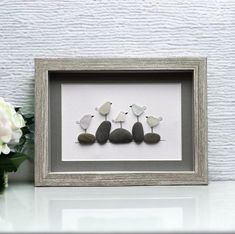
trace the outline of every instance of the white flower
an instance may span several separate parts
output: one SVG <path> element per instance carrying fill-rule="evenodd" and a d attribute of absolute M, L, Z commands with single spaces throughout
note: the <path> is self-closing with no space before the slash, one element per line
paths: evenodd
<path fill-rule="evenodd" d="M 23 118 L 20 114 L 16 112 L 13 106 L 9 103 L 5 102 L 3 98 L 0 97 L 0 155 L 1 153 L 8 154 L 10 151 L 9 144 L 13 144 L 18 143 L 20 138 L 22 134 L 21 128 L 25 126 L 25 122 Z"/>

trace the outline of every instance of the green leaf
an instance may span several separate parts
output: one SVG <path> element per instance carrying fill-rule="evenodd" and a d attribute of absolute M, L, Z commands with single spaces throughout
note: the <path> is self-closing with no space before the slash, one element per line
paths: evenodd
<path fill-rule="evenodd" d="M 4 173 L 0 173 L 0 196 L 1 194 L 4 190 L 5 186 L 5 185 L 4 181 L 5 183 L 4 178 Z"/>
<path fill-rule="evenodd" d="M 18 168 L 21 164 L 23 162 L 27 159 L 27 156 L 24 154 L 23 153 L 11 152 L 10 154 L 6 155 L 0 155 L 0 174 L 6 172 L 16 172 Z"/>
<path fill-rule="evenodd" d="M 26 141 L 26 138 L 23 134 L 22 137 L 20 139 L 19 143 L 14 147 L 15 151 L 20 152 L 21 152 L 23 148 Z"/>
<path fill-rule="evenodd" d="M 26 125 L 30 125 L 34 124 L 34 117 L 28 119 L 24 119 L 26 120 Z"/>
<path fill-rule="evenodd" d="M 34 123 L 34 115 L 32 114 L 25 114 L 23 115 L 22 115 L 26 122 L 30 124 L 32 123 L 30 122 Z"/>
<path fill-rule="evenodd" d="M 31 133 L 30 132 L 29 128 L 26 126 L 22 128 L 21 128 L 23 136 L 24 135 Z"/>

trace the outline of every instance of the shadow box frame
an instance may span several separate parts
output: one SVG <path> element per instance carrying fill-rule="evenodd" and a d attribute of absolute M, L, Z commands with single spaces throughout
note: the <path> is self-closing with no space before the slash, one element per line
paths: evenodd
<path fill-rule="evenodd" d="M 35 59 L 35 186 L 121 186 L 166 185 L 191 185 L 208 184 L 207 153 L 208 142 L 207 133 L 207 59 L 199 57 L 180 57 L 176 58 L 54 58 L 41 58 Z M 61 164 L 67 170 L 52 169 L 54 164 L 60 165 L 61 155 L 53 156 L 59 153 L 53 154 L 51 139 L 58 135 L 55 131 L 51 134 L 52 124 L 56 120 L 51 121 L 53 111 L 51 111 L 52 105 L 50 101 L 53 95 L 50 78 L 59 76 L 54 74 L 67 74 L 66 77 L 74 75 L 73 80 L 81 74 L 101 74 L 105 74 L 109 73 L 114 74 L 141 74 L 143 83 L 148 74 L 159 74 L 156 78 L 161 75 L 164 83 L 164 74 L 171 74 L 171 80 L 175 77 L 180 81 L 181 74 L 191 74 L 189 79 L 191 83 L 191 91 L 186 93 L 185 101 L 189 100 L 188 105 L 191 112 L 190 138 L 191 144 L 191 154 L 185 156 L 190 157 L 191 163 L 190 169 L 185 170 L 182 162 L 177 166 L 177 170 L 172 169 L 178 162 L 161 162 L 154 164 L 158 169 L 161 164 L 171 169 L 169 170 L 164 169 L 159 170 L 149 164 L 147 164 L 143 170 L 140 164 L 128 162 L 129 167 L 123 167 L 124 163 L 118 164 L 112 163 L 108 161 L 102 164 L 105 169 L 98 169 L 98 162 L 87 162 L 85 170 L 71 170 Z M 119 165 L 116 170 L 114 165 Z M 57 149 L 59 144 L 56 141 Z M 56 114 L 61 116 L 61 112 Z M 182 120 L 182 130 L 184 125 Z M 115 169 L 110 170 L 111 166 Z M 124 168 L 122 171 L 119 168 Z"/>

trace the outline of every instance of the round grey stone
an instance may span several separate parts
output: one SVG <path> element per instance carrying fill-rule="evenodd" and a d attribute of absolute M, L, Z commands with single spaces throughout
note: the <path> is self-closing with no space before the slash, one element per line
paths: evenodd
<path fill-rule="evenodd" d="M 118 128 L 111 132 L 110 136 L 109 137 L 110 142 L 113 143 L 117 144 L 128 143 L 132 142 L 132 134 L 127 130 L 122 128 Z"/>
<path fill-rule="evenodd" d="M 94 143 L 96 139 L 94 135 L 89 133 L 83 133 L 78 136 L 78 140 L 80 144 L 89 145 Z"/>
<path fill-rule="evenodd" d="M 138 122 L 137 122 L 133 125 L 132 130 L 133 140 L 137 143 L 139 143 L 143 142 L 144 138 L 144 132 L 142 123 Z"/>
<path fill-rule="evenodd" d="M 111 122 L 109 121 L 103 121 L 99 126 L 96 132 L 96 139 L 99 144 L 105 144 L 109 138 L 109 136 L 111 128 Z"/>
<path fill-rule="evenodd" d="M 159 142 L 161 138 L 159 134 L 155 133 L 147 133 L 146 135 L 145 133 L 144 139 L 145 143 L 150 144 L 155 144 Z"/>

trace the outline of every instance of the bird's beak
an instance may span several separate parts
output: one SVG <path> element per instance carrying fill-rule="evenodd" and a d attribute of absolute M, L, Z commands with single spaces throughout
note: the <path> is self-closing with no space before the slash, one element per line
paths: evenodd
<path fill-rule="evenodd" d="M 95 115 L 90 116 L 93 118 L 94 116 Z"/>
<path fill-rule="evenodd" d="M 125 112 L 126 116 L 128 113 L 129 112 Z"/>

